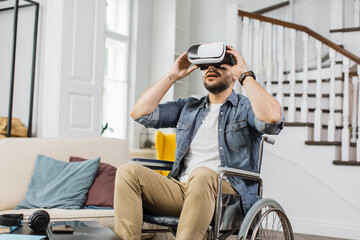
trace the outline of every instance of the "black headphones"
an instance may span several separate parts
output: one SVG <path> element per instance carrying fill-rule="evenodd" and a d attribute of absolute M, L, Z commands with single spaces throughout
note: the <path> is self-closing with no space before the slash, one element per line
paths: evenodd
<path fill-rule="evenodd" d="M 28 224 L 31 229 L 36 232 L 45 232 L 50 221 L 50 217 L 48 213 L 44 210 L 38 210 L 31 215 L 28 220 Z M 0 215 L 0 225 L 7 226 L 21 226 L 23 221 L 23 214 L 2 214 L 4 215 Z"/>

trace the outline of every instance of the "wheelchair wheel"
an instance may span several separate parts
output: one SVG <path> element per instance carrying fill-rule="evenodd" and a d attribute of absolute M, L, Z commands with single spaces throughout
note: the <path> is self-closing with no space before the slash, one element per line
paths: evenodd
<path fill-rule="evenodd" d="M 271 199 L 261 199 L 252 206 L 246 215 L 240 228 L 239 234 L 237 239 L 240 240 L 293 240 L 294 238 L 292 228 L 290 223 L 284 211 L 280 205 L 275 201 Z"/>

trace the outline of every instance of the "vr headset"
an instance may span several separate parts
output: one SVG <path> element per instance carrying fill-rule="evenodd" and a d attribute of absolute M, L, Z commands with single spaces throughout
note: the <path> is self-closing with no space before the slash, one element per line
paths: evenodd
<path fill-rule="evenodd" d="M 214 42 L 212 43 L 207 43 L 195 44 L 189 47 L 187 51 L 187 55 L 188 59 L 191 63 L 200 67 L 200 71 L 206 69 L 210 66 L 220 67 L 223 64 L 227 64 L 232 66 L 236 64 L 234 57 L 226 52 L 226 44 L 222 42 Z"/>

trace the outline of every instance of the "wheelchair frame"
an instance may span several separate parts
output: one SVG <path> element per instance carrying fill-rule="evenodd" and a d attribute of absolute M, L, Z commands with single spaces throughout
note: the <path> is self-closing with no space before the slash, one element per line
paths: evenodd
<path fill-rule="evenodd" d="M 217 167 L 218 177 L 218 189 L 217 196 L 222 196 L 222 182 L 226 176 L 236 176 L 250 180 L 257 181 L 258 183 L 258 194 L 260 198 L 262 198 L 263 190 L 263 183 L 260 174 L 263 152 L 263 146 L 264 142 L 266 142 L 273 145 L 275 142 L 275 140 L 267 136 L 263 136 L 260 142 L 260 146 L 258 160 L 258 167 L 257 172 L 254 172 L 238 169 L 226 167 Z M 216 202 L 215 217 L 215 239 L 219 238 L 220 223 L 219 218 L 220 220 L 220 211 L 222 203 L 221 198 L 222 197 L 218 197 Z"/>
<path fill-rule="evenodd" d="M 267 217 L 272 212 L 276 213 L 279 217 L 281 224 L 284 229 L 285 240 L 293 240 L 294 238 L 291 225 L 282 207 L 275 201 L 271 199 L 262 199 L 263 191 L 263 184 L 260 174 L 263 152 L 263 146 L 264 142 L 274 145 L 275 140 L 267 136 L 262 136 L 260 144 L 258 160 L 258 168 L 257 172 L 248 171 L 244 170 L 226 167 L 217 167 L 218 177 L 218 188 L 214 218 L 214 228 L 209 224 L 208 231 L 209 234 L 208 239 L 220 240 L 225 239 L 237 231 L 237 230 L 229 231 L 220 236 L 220 223 L 222 204 L 222 182 L 226 176 L 237 176 L 241 178 L 258 182 L 258 195 L 260 198 L 250 209 L 244 217 L 240 225 L 240 229 L 238 231 L 238 236 L 237 240 L 243 240 L 248 239 L 249 234 L 252 232 L 251 236 L 251 240 L 263 239 L 258 233 L 262 220 Z M 173 162 L 162 161 L 160 160 L 138 159 L 132 159 L 131 162 L 139 163 L 154 170 L 167 170 L 171 169 Z M 175 237 L 176 231 L 171 226 L 167 226 L 169 229 L 148 229 L 142 232 L 145 233 L 150 233 L 171 232 Z"/>

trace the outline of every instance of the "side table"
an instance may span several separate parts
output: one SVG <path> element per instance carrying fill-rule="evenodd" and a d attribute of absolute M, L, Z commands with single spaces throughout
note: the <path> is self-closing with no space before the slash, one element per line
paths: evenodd
<path fill-rule="evenodd" d="M 107 240 L 121 240 L 121 238 L 116 235 L 110 228 L 101 226 L 98 222 L 94 221 L 66 221 L 62 222 L 52 222 L 53 226 L 56 225 L 62 225 L 66 224 L 72 226 L 75 232 L 71 233 L 67 233 L 63 234 L 57 233 L 52 233 L 52 240 Z M 23 226 L 15 230 L 12 234 L 38 235 L 46 235 L 46 233 L 37 233 L 31 230 L 28 225 L 24 224 Z"/>
<path fill-rule="evenodd" d="M 148 148 L 144 148 L 142 149 L 131 149 L 130 152 L 131 158 L 138 158 L 153 159 L 157 159 L 157 156 L 156 151 L 157 150 Z"/>

